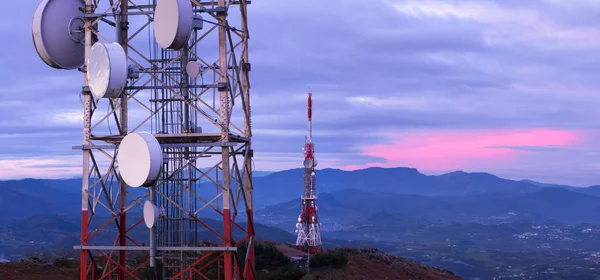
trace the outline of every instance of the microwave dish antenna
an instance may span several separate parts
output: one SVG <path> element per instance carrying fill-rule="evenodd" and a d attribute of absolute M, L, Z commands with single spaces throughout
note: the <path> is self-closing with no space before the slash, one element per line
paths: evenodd
<path fill-rule="evenodd" d="M 193 61 L 189 61 L 186 65 L 186 72 L 190 78 L 191 78 L 195 80 L 200 74 L 200 67 L 197 62 Z"/>
<path fill-rule="evenodd" d="M 191 1 L 187 0 L 160 0 L 157 4 L 154 13 L 154 33 L 157 42 L 162 49 L 172 49 L 177 50 L 183 48 L 187 43 L 194 25 L 194 15 Z"/>
<path fill-rule="evenodd" d="M 155 137 L 151 134 L 147 132 L 140 132 L 138 133 L 131 133 L 125 136 L 121 142 L 117 156 L 117 161 L 119 165 L 119 169 L 121 176 L 127 185 L 131 187 L 136 188 L 141 186 L 148 187 L 154 184 L 159 175 L 161 167 L 163 163 L 163 156 L 161 146 Z"/>
<path fill-rule="evenodd" d="M 313 166 L 313 160 L 309 158 L 308 158 L 304 160 L 303 163 L 303 164 L 305 168 L 312 168 Z"/>
<path fill-rule="evenodd" d="M 124 49 L 117 43 L 108 43 L 96 42 L 91 49 L 88 61 L 89 88 L 96 98 L 116 98 L 122 93 L 127 81 L 129 70 L 127 63 L 127 58 Z"/>
<path fill-rule="evenodd" d="M 148 200 L 144 203 L 143 210 L 143 216 L 145 224 L 148 228 L 153 228 L 157 225 L 160 214 L 159 209 L 149 200 Z"/>
<path fill-rule="evenodd" d="M 41 59 L 48 65 L 57 69 L 64 69 L 68 70 L 77 68 L 83 65 L 85 48 L 83 35 L 84 23 L 83 16 L 84 1 L 79 0 L 42 0 L 37 7 L 34 13 L 32 25 L 32 38 L 36 51 Z"/>

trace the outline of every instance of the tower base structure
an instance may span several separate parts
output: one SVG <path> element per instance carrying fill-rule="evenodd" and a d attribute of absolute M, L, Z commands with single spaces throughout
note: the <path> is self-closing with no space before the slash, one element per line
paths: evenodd
<path fill-rule="evenodd" d="M 298 229 L 298 234 L 296 242 L 295 248 L 309 253 L 312 255 L 323 252 L 320 234 L 320 224 L 316 223 L 301 223 Z"/>

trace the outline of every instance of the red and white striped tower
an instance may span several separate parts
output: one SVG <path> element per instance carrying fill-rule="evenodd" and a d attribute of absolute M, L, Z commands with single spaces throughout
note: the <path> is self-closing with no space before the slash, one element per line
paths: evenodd
<path fill-rule="evenodd" d="M 83 145 L 74 147 L 82 150 L 82 202 L 80 242 L 73 248 L 80 251 L 80 279 L 221 279 L 226 280 L 255 279 L 252 161 L 251 129 L 249 37 L 247 8 L 251 0 L 60 0 L 40 0 L 32 19 L 32 38 L 37 54 L 51 68 L 66 70 L 79 69 L 84 75 L 81 97 L 83 101 Z"/>
<path fill-rule="evenodd" d="M 304 193 L 302 197 L 302 211 L 298 219 L 296 226 L 298 234 L 296 244 L 296 248 L 305 251 L 309 251 L 311 255 L 322 251 L 322 246 L 320 232 L 320 225 L 317 213 L 317 207 L 315 202 L 317 198 L 315 187 L 315 168 L 317 165 L 314 155 L 314 144 L 312 140 L 312 93 L 308 93 L 308 135 L 305 142 L 304 153 L 305 157 L 304 164 Z"/>

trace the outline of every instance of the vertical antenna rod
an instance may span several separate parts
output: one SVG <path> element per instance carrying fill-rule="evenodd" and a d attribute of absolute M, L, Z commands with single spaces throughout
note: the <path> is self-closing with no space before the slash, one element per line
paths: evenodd
<path fill-rule="evenodd" d="M 308 94 L 308 136 L 307 143 L 312 143 L 312 94 L 310 91 Z"/>

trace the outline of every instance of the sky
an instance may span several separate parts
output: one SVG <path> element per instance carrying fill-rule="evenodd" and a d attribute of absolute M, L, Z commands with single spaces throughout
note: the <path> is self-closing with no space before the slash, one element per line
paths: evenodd
<path fill-rule="evenodd" d="M 248 9 L 250 33 L 251 86 L 255 159 L 256 169 L 272 171 L 302 167 L 302 149 L 306 132 L 306 91 L 313 91 L 313 132 L 319 166 L 352 170 L 369 167 L 413 167 L 426 174 L 439 174 L 456 170 L 488 172 L 502 177 L 583 186 L 598 184 L 600 125 L 600 21 L 596 12 L 600 7 L 599 1 L 520 0 L 442 1 L 358 0 L 304 1 L 254 0 Z M 0 95 L 0 179 L 29 177 L 48 178 L 76 176 L 81 173 L 81 152 L 70 148 L 82 142 L 80 90 L 83 78 L 80 72 L 51 69 L 38 58 L 31 39 L 31 17 L 38 1 L 13 1 L 5 4 L 11 12 L 0 19 L 0 36 L 11 39 L 2 45 L 0 72 Z"/>

